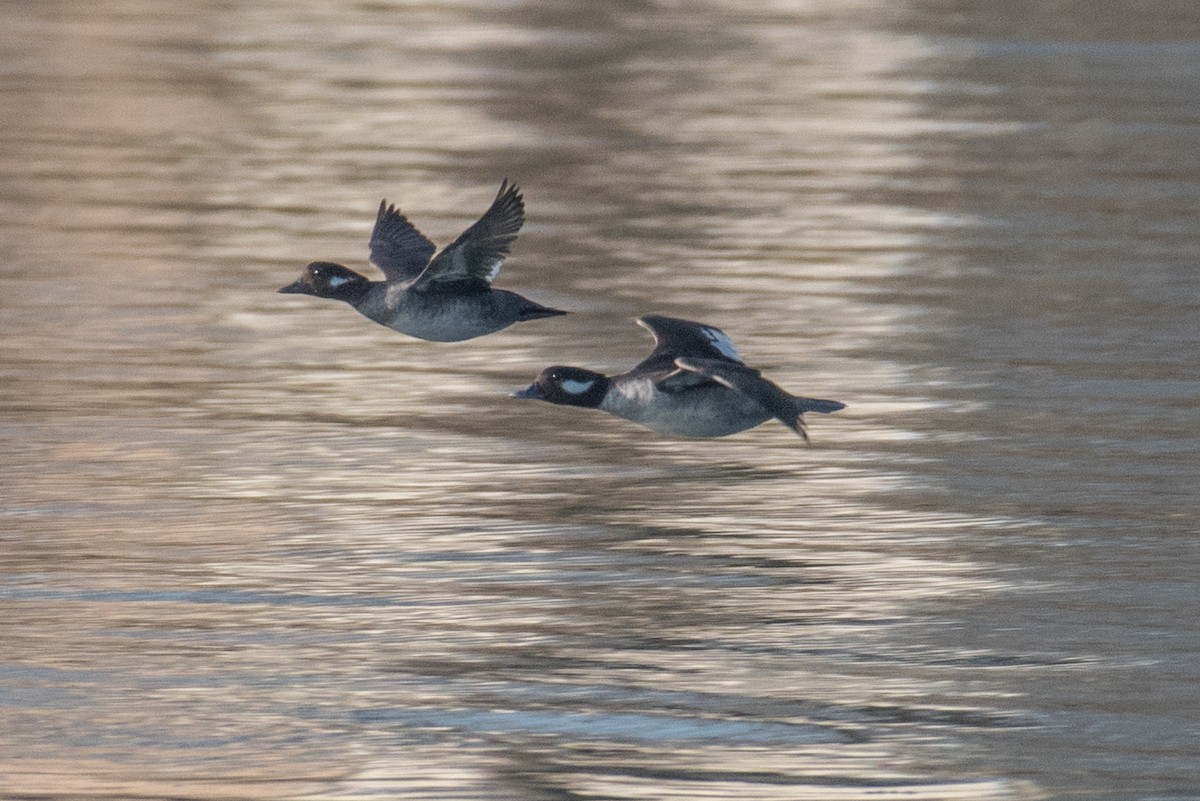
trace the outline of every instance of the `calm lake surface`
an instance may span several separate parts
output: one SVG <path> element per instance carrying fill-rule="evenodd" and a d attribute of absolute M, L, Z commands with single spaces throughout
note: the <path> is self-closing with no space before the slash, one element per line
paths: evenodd
<path fill-rule="evenodd" d="M 967 799 L 1200 799 L 1200 525 L 1200 11 L 1188 3 L 970 3 L 936 0 L 793 2 L 253 2 L 8 3 L 0 55 L 0 797 L 31 799 Z M 446 244 L 483 211 L 506 175 L 525 188 L 529 220 L 496 285 L 575 312 L 456 345 L 419 342 L 370 323 L 340 303 L 273 293 L 315 258 L 362 267 L 378 200 L 396 201 L 433 240 Z M 553 362 L 620 372 L 650 351 L 633 318 L 652 311 L 721 325 L 748 359 L 789 390 L 847 402 L 844 413 L 810 416 L 811 449 L 775 421 L 726 440 L 670 441 L 603 414 L 507 398 Z"/>

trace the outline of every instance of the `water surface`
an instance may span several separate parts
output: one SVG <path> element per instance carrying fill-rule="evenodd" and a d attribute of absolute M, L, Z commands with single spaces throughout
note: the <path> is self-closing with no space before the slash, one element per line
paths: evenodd
<path fill-rule="evenodd" d="M 147 4 L 129 0 L 77 8 L 13 7 L 0 48 L 0 252 L 0 532 L 0 788 L 6 796 L 43 798 L 860 799 L 1195 798 L 1200 674 L 1195 606 L 1198 359 L 1199 16 L 1184 7 L 1063 4 L 1008 14 L 943 2 L 620 4 L 363 3 Z M 452 346 L 415 341 L 373 325 L 339 304 L 272 293 L 314 258 L 362 266 L 377 200 L 395 200 L 432 239 L 445 244 L 482 212 L 505 175 L 525 187 L 529 221 L 497 284 L 575 313 Z M 718 442 L 667 441 L 598 414 L 507 399 L 545 364 L 568 362 L 618 372 L 643 357 L 651 343 L 632 318 L 653 311 L 714 322 L 783 387 L 849 403 L 846 412 L 811 419 L 812 449 L 776 423 Z"/>

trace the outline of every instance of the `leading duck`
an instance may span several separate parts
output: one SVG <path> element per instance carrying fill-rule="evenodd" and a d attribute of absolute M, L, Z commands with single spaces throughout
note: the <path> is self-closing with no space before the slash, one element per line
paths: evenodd
<path fill-rule="evenodd" d="M 650 314 L 636 321 L 654 335 L 656 346 L 649 356 L 629 371 L 612 377 L 579 367 L 555 366 L 544 369 L 530 386 L 514 393 L 513 397 L 545 400 L 551 403 L 599 409 L 670 436 L 705 438 L 721 437 L 746 430 L 775 417 L 808 442 L 802 414 L 806 412 L 832 413 L 846 407 L 841 402 L 794 396 L 762 376 L 759 371 L 745 365 L 729 337 L 717 327 L 686 320 Z"/>
<path fill-rule="evenodd" d="M 303 294 L 345 301 L 367 317 L 398 332 L 429 341 L 450 342 L 466 340 L 498 331 L 518 322 L 566 314 L 560 310 L 543 306 L 512 292 L 490 287 L 524 221 L 524 203 L 519 188 L 504 181 L 488 211 L 448 246 L 434 256 L 435 246 L 393 205 L 381 202 L 370 242 L 370 263 L 383 272 L 384 281 L 374 281 L 340 264 L 316 261 L 308 265 L 298 280 L 277 290 L 282 293 Z"/>

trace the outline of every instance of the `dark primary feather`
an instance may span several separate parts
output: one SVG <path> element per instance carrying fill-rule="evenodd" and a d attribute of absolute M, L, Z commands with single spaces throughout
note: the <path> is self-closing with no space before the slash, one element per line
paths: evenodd
<path fill-rule="evenodd" d="M 717 359 L 688 357 L 675 359 L 676 365 L 684 370 L 691 371 L 732 389 L 748 397 L 807 441 L 807 435 L 800 415 L 802 410 L 798 406 L 794 397 L 773 383 L 762 377 L 759 371 L 728 359 Z"/>
<path fill-rule="evenodd" d="M 654 381 L 655 388 L 664 393 L 675 394 L 699 387 L 708 386 L 713 386 L 717 383 L 703 374 L 691 370 L 680 368 L 675 364 L 675 360 L 671 358 L 669 372 L 665 369 L 657 370 L 658 376 Z M 663 360 L 671 357 L 667 356 Z"/>
<path fill-rule="evenodd" d="M 394 206 L 383 200 L 380 205 L 375 225 L 370 240 L 370 262 L 383 272 L 387 281 L 407 281 L 416 278 L 428 264 L 436 248 L 433 242 L 428 239 Z"/>
<path fill-rule="evenodd" d="M 484 215 L 465 231 L 452 243 L 436 255 L 414 285 L 414 289 L 425 290 L 439 283 L 469 281 L 488 286 L 498 273 L 504 259 L 524 222 L 524 204 L 519 188 L 505 179 L 502 183 L 496 198 Z"/>
<path fill-rule="evenodd" d="M 732 350 L 732 343 L 727 335 L 715 327 L 691 321 L 659 315 L 647 315 L 637 320 L 638 324 L 649 330 L 655 339 L 655 347 L 651 354 L 633 369 L 674 369 L 676 357 L 684 356 L 720 360 L 739 365 L 741 359 L 735 359 L 715 345 L 718 337 Z"/>

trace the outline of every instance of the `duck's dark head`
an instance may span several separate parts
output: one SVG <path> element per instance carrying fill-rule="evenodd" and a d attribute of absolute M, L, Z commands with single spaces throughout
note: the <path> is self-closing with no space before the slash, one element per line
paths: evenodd
<path fill-rule="evenodd" d="M 542 371 L 534 382 L 527 388 L 515 392 L 511 395 L 517 398 L 538 399 L 561 405 L 568 405 L 592 408 L 599 406 L 609 388 L 609 379 L 602 374 L 581 368 L 566 366 L 553 366 Z"/>
<path fill-rule="evenodd" d="M 305 269 L 298 280 L 277 290 L 279 293 L 304 294 L 318 297 L 342 300 L 352 304 L 357 303 L 368 290 L 370 283 L 368 278 L 339 264 L 326 262 L 312 262 Z"/>

